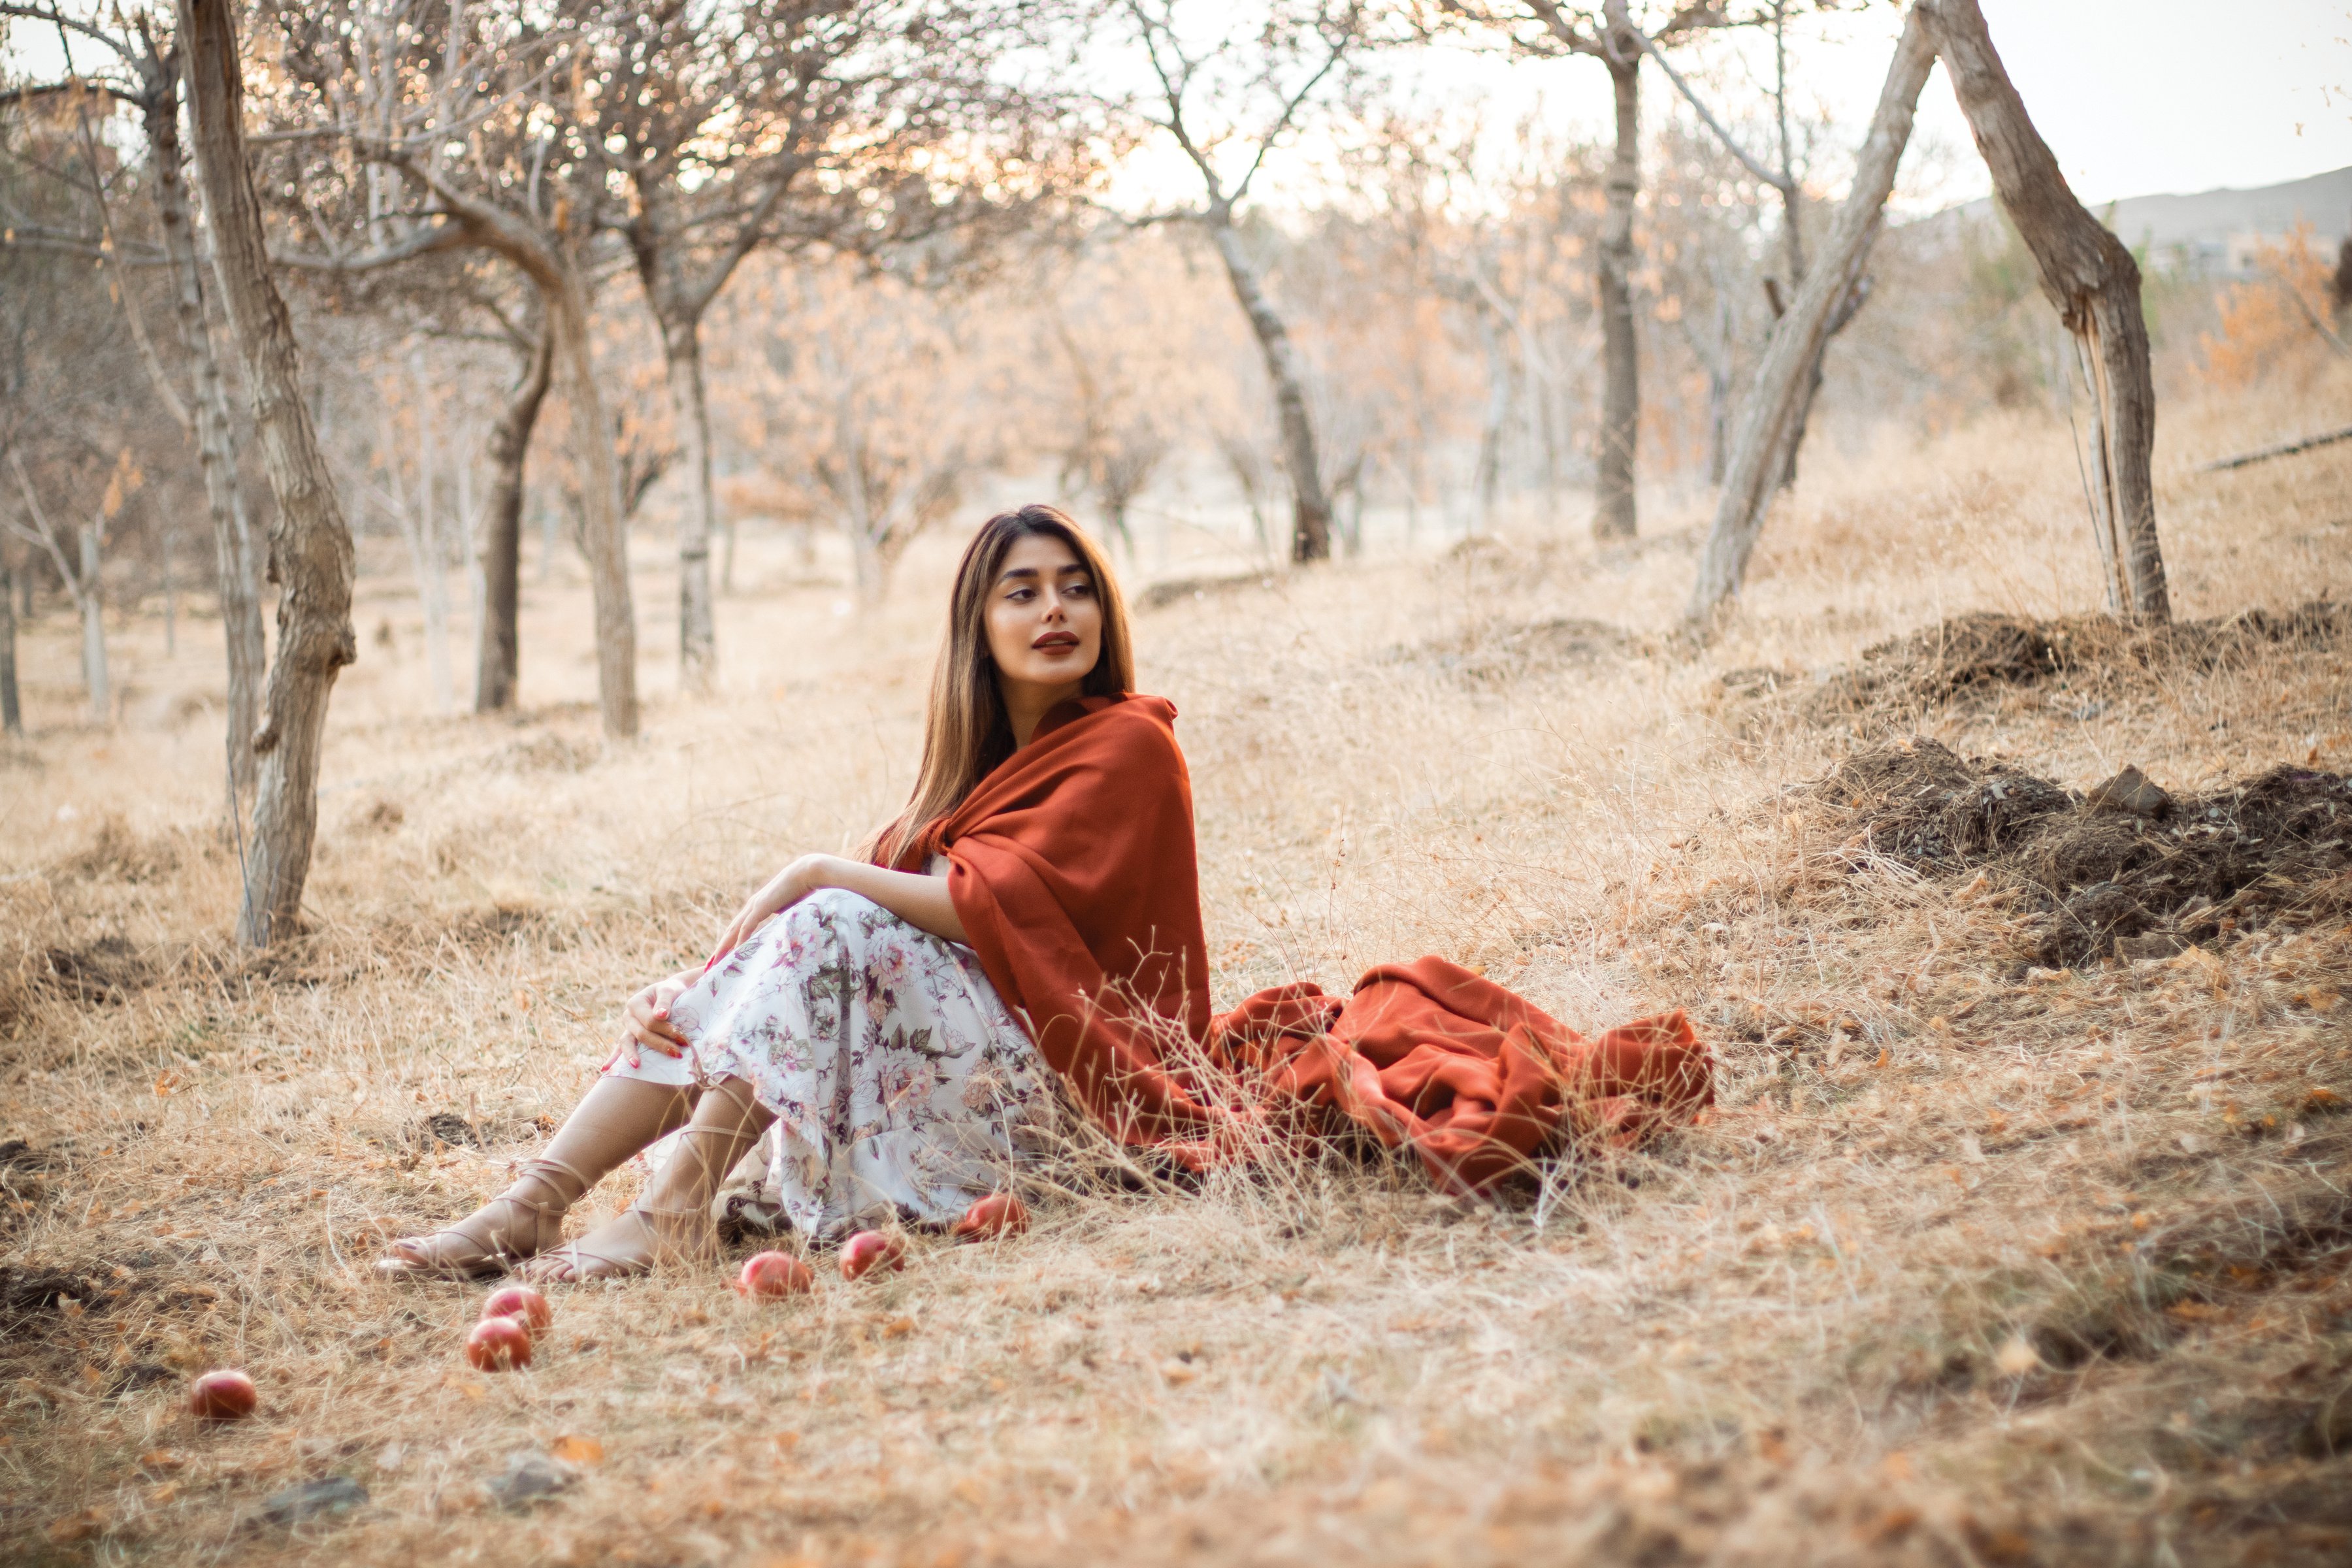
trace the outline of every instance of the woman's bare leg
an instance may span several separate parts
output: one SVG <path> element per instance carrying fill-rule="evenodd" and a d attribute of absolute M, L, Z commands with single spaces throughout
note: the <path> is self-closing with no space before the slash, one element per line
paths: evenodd
<path fill-rule="evenodd" d="M 606 1077 L 598 1079 L 540 1155 L 525 1162 L 522 1173 L 506 1192 L 447 1230 L 393 1242 L 380 1268 L 387 1274 L 424 1273 L 471 1276 L 496 1272 L 510 1260 L 534 1256 L 560 1241 L 563 1214 L 586 1190 L 630 1157 L 688 1121 L 698 1092 L 689 1088 Z"/>
<path fill-rule="evenodd" d="M 708 1209 L 720 1182 L 776 1119 L 759 1104 L 746 1080 L 730 1077 L 705 1089 L 674 1153 L 630 1209 L 590 1232 L 572 1246 L 541 1254 L 523 1269 L 525 1276 L 538 1281 L 584 1280 L 645 1272 L 664 1259 L 708 1257 L 715 1249 L 716 1237 Z"/>

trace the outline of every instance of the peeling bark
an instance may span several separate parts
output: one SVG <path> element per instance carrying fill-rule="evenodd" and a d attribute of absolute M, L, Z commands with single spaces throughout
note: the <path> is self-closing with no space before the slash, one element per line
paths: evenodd
<path fill-rule="evenodd" d="M 317 821 L 317 779 L 327 707 L 336 676 L 357 657 L 351 616 L 353 545 L 300 388 L 299 350 L 289 314 L 270 276 L 261 216 L 244 143 L 241 70 L 230 0 L 178 0 L 179 36 L 186 58 L 194 161 L 211 223 L 214 267 L 228 321 L 243 355 L 256 434 L 276 502 L 270 539 L 270 574 L 280 585 L 278 648 L 268 677 L 267 713 L 254 742 L 259 760 L 252 847 L 236 935 L 246 946 L 264 946 L 294 932 L 310 866 Z"/>
<path fill-rule="evenodd" d="M 2118 616 L 2160 623 L 2170 620 L 2168 587 L 2154 509 L 2151 469 L 2155 405 L 2138 269 L 2127 248 L 2076 200 L 2007 76 L 1976 0 L 1920 0 L 1958 100 L 1992 177 L 1997 195 L 2035 261 L 2043 290 L 2074 340 L 2077 363 L 2092 398 L 2096 424 L 2089 463 L 2094 531 L 2103 561 L 2109 607 Z"/>
<path fill-rule="evenodd" d="M 249 800 L 255 787 L 257 763 L 252 742 L 258 727 L 267 649 L 252 534 L 237 472 L 233 416 L 204 300 L 202 275 L 185 183 L 179 128 L 179 50 L 161 61 L 142 107 L 159 229 L 172 282 L 176 328 L 194 383 L 193 425 L 215 546 L 215 574 L 226 647 L 227 679 L 226 763 L 236 802 Z"/>

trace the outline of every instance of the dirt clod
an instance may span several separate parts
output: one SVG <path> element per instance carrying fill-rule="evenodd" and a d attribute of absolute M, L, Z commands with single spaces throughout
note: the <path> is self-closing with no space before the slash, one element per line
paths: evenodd
<path fill-rule="evenodd" d="M 1855 664 L 1829 671 L 1799 694 L 1801 714 L 1814 723 L 1851 723 L 1878 729 L 1941 704 L 1990 699 L 2013 689 L 2053 687 L 2090 693 L 2120 689 L 2172 668 L 2203 672 L 2264 650 L 2333 648 L 2352 635 L 2352 607 L 2320 599 L 2281 613 L 2257 607 L 2226 617 L 2140 627 L 2096 616 L 2042 619 L 1987 612 L 1955 617 L 1871 647 Z M 1748 681 L 1744 689 L 1769 691 L 1781 684 Z"/>
<path fill-rule="evenodd" d="M 2108 955 L 2154 956 L 2232 931 L 2276 921 L 2305 924 L 2352 903 L 2352 778 L 2284 765 L 2202 795 L 2175 798 L 2131 768 L 2084 797 L 1997 761 L 1962 759 L 1937 741 L 1915 737 L 1886 742 L 1856 753 L 1805 792 L 1831 814 L 1847 843 L 1935 877 L 1985 870 L 2030 895 L 2040 914 L 2026 958 L 2057 968 Z"/>

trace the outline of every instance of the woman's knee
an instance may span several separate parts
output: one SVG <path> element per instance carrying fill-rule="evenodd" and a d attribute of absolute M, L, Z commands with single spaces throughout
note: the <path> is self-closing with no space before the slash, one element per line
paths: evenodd
<path fill-rule="evenodd" d="M 849 922 L 868 909 L 879 908 L 863 895 L 841 889 L 824 889 L 812 894 L 794 904 L 783 915 L 785 934 L 796 943 L 844 941 Z"/>

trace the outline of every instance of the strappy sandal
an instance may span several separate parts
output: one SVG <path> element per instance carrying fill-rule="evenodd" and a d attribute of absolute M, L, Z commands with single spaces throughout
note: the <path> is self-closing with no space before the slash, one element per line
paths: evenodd
<path fill-rule="evenodd" d="M 671 1218 L 709 1220 L 707 1206 L 667 1210 L 633 1204 L 617 1217 L 635 1218 L 655 1240 L 652 1261 L 642 1262 L 614 1258 L 584 1249 L 578 1241 L 543 1251 L 533 1260 L 548 1267 L 531 1273 L 530 1279 L 539 1284 L 577 1284 L 649 1274 L 666 1252 L 675 1250 L 650 1220 Z M 583 1271 L 589 1264 L 603 1266 L 603 1272 L 591 1274 Z M 567 1266 L 569 1271 L 558 1277 L 551 1271 L 555 1266 Z"/>
<path fill-rule="evenodd" d="M 593 1279 L 625 1278 L 652 1272 L 666 1251 L 674 1250 L 662 1232 L 649 1222 L 657 1219 L 677 1219 L 711 1224 L 709 1203 L 685 1208 L 656 1208 L 639 1202 L 624 1210 L 622 1217 L 635 1217 L 652 1237 L 651 1260 L 641 1263 L 605 1256 L 583 1249 L 578 1241 L 539 1254 L 548 1266 L 530 1274 L 537 1283 L 584 1283 Z M 690 1126 L 679 1130 L 680 1146 L 670 1159 L 688 1157 L 698 1136 L 733 1139 L 739 1135 L 727 1130 Z M 592 1275 L 583 1272 L 587 1264 L 600 1265 L 604 1271 Z M 559 1279 L 551 1271 L 556 1266 L 568 1266 L 568 1272 Z"/>
<path fill-rule="evenodd" d="M 415 1258 L 391 1253 L 376 1261 L 377 1275 L 385 1279 L 426 1279 L 474 1280 L 507 1272 L 514 1261 L 530 1255 L 487 1245 L 460 1228 L 449 1227 L 417 1237 L 399 1238 L 389 1245 L 393 1248 L 435 1248 L 444 1237 L 456 1237 L 471 1248 L 471 1256 Z M 577 1190 L 564 1201 L 565 1209 L 593 1184 L 583 1174 L 564 1161 L 542 1155 L 520 1162 L 516 1185 L 526 1178 L 534 1178 L 551 1191 L 557 1190 L 550 1172 L 559 1172 L 576 1182 Z M 510 1191 L 490 1199 L 477 1215 L 502 1203 L 530 1215 L 536 1226 L 542 1226 L 550 1216 L 549 1205 L 538 1199 L 515 1195 Z"/>

